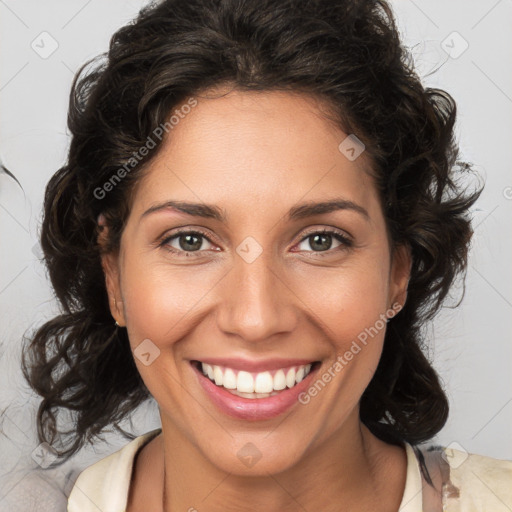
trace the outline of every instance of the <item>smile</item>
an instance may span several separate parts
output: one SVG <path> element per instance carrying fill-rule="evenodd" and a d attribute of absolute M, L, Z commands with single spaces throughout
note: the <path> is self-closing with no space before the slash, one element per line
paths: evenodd
<path fill-rule="evenodd" d="M 292 388 L 303 380 L 311 371 L 312 363 L 256 373 L 215 365 L 204 363 L 200 363 L 203 374 L 218 386 L 221 386 L 235 395 L 251 399 L 258 399 L 276 395 L 279 392 L 287 388 Z"/>
<path fill-rule="evenodd" d="M 211 359 L 207 361 L 191 360 L 190 362 L 198 381 L 208 400 L 212 402 L 220 412 L 239 419 L 253 421 L 269 420 L 282 414 L 299 403 L 298 396 L 309 387 L 321 364 L 320 361 L 296 360 L 277 360 L 262 362 L 251 362 L 247 360 L 235 359 Z"/>

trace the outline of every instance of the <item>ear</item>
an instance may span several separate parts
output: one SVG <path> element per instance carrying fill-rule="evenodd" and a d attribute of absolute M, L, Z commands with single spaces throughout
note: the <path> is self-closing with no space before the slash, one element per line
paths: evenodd
<path fill-rule="evenodd" d="M 394 310 L 398 304 L 401 310 L 405 304 L 407 297 L 407 290 L 411 272 L 412 258 L 410 247 L 406 245 L 400 245 L 395 247 L 392 253 L 391 269 L 390 274 L 390 282 L 388 302 L 388 307 Z"/>
<path fill-rule="evenodd" d="M 124 327 L 126 324 L 122 296 L 121 292 L 119 264 L 119 255 L 118 251 L 107 251 L 107 243 L 109 230 L 104 215 L 100 214 L 98 218 L 98 233 L 97 242 L 100 247 L 101 257 L 101 262 L 105 278 L 106 289 L 109 297 L 109 305 L 112 316 L 119 326 Z"/>

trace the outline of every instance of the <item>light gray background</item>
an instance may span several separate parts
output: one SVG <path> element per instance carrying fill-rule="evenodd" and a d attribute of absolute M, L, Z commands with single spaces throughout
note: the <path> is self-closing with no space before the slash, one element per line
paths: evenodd
<path fill-rule="evenodd" d="M 462 160 L 472 161 L 487 185 L 474 213 L 475 236 L 470 257 L 465 299 L 459 309 L 447 309 L 426 329 L 431 347 L 429 352 L 445 383 L 451 406 L 449 421 L 435 441 L 445 445 L 455 443 L 460 449 L 500 458 L 512 459 L 512 335 L 512 244 L 511 240 L 512 208 L 512 57 L 512 0 L 393 1 L 393 5 L 403 39 L 415 59 L 417 70 L 427 86 L 445 88 L 456 100 L 459 112 L 456 132 L 460 143 Z M 64 163 L 69 142 L 66 126 L 68 96 L 74 72 L 88 59 L 106 50 L 111 33 L 134 17 L 145 1 L 127 0 L 46 0 L 0 0 L 0 159 L 21 181 L 25 194 L 6 175 L 0 175 L 0 408 L 10 405 L 1 421 L 4 435 L 0 435 L 0 509 L 5 510 L 29 510 L 32 499 L 42 509 L 40 488 L 47 484 L 29 469 L 38 468 L 34 422 L 36 400 L 23 380 L 19 369 L 20 343 L 23 333 L 57 311 L 40 257 L 37 239 L 44 189 L 51 175 Z M 45 473 L 63 487 L 70 470 L 77 471 L 127 443 L 120 435 L 110 435 L 108 442 L 82 452 L 59 470 Z M 160 426 L 156 408 L 151 403 L 134 416 L 134 433 L 139 434 Z M 59 46 L 47 57 L 53 43 Z"/>

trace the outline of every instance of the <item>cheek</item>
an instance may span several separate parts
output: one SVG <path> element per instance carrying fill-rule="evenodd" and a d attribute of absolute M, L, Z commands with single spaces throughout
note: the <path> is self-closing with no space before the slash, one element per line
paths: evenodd
<path fill-rule="evenodd" d="M 148 338 L 154 341 L 156 345 L 172 344 L 184 336 L 191 327 L 202 309 L 205 298 L 221 277 L 215 270 L 209 270 L 190 267 L 179 268 L 165 263 L 150 263 L 142 259 L 126 257 L 122 282 L 124 307 L 130 340 L 132 346 L 144 339 Z"/>
<path fill-rule="evenodd" d="M 324 340 L 325 352 L 330 354 L 323 371 L 319 378 L 328 384 L 332 399 L 338 406 L 333 414 L 333 425 L 337 425 L 343 420 L 345 413 L 354 407 L 375 373 L 381 356 L 386 328 L 385 314 L 388 306 L 388 273 L 386 257 L 381 258 L 361 259 L 329 272 L 318 270 L 314 280 L 299 280 L 303 283 L 298 293 L 307 298 L 305 302 L 319 320 Z M 313 386 L 311 397 L 324 385 Z"/>
<path fill-rule="evenodd" d="M 330 340 L 338 345 L 341 350 L 366 329 L 374 325 L 381 315 L 385 313 L 388 306 L 388 271 L 385 260 L 383 265 L 376 259 L 357 260 L 338 268 L 308 270 L 308 275 L 297 278 L 294 284 L 294 291 L 315 315 L 324 327 Z"/>

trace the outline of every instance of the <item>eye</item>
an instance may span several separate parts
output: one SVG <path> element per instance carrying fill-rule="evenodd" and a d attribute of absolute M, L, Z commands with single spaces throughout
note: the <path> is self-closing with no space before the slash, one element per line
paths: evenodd
<path fill-rule="evenodd" d="M 182 230 L 176 232 L 170 236 L 163 238 L 159 246 L 172 253 L 178 256 L 193 257 L 200 257 L 200 253 L 209 249 L 204 247 L 205 243 L 209 244 L 214 247 L 212 250 L 219 251 L 220 249 L 213 244 L 207 235 L 199 230 Z M 336 250 L 343 250 L 353 246 L 352 240 L 339 230 L 331 230 L 325 229 L 309 232 L 301 241 L 298 245 L 299 251 L 303 251 L 316 253 L 320 256 L 325 256 L 317 253 L 328 253 L 330 254 Z M 305 248 L 299 248 L 303 244 L 308 244 L 311 249 Z M 332 249 L 333 239 L 339 243 Z"/>
<path fill-rule="evenodd" d="M 184 230 L 173 233 L 173 235 L 165 237 L 159 244 L 159 246 L 164 248 L 169 251 L 180 256 L 195 257 L 196 255 L 191 253 L 200 252 L 206 250 L 204 246 L 205 241 L 213 245 L 205 233 L 198 230 Z"/>
<path fill-rule="evenodd" d="M 333 239 L 338 242 L 338 245 L 334 247 L 334 250 L 343 250 L 352 247 L 353 243 L 345 234 L 337 230 L 331 230 L 326 229 L 322 230 L 316 231 L 307 234 L 302 240 L 298 246 L 300 250 L 312 252 L 306 248 L 300 249 L 300 245 L 304 244 L 308 244 L 311 249 L 316 253 L 329 252 L 330 254 L 332 247 Z M 319 255 L 323 257 L 323 254 Z"/>

